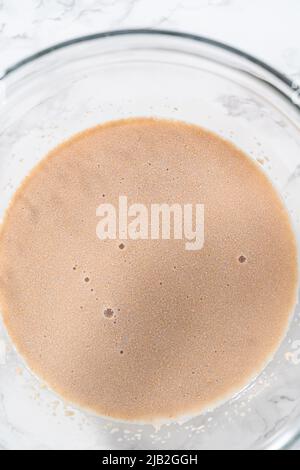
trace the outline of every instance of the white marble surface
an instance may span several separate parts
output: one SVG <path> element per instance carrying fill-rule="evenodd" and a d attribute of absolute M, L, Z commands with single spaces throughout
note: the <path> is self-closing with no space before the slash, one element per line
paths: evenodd
<path fill-rule="evenodd" d="M 151 0 L 0 0 L 0 67 L 4 68 L 25 56 L 59 41 L 86 34 L 110 29 L 136 27 L 153 27 L 178 29 L 204 35 L 230 43 L 256 55 L 291 75 L 300 75 L 300 0 Z"/>
<path fill-rule="evenodd" d="M 252 53 L 296 79 L 300 77 L 300 0 L 294 0 L 91 0 L 0 0 L 0 71 L 24 57 L 52 44 L 78 36 L 112 29 L 142 27 L 152 27 L 181 30 L 207 36 L 223 41 Z M 3 353 L 0 342 L 0 366 Z M 293 446 L 300 449 L 300 441 Z"/>

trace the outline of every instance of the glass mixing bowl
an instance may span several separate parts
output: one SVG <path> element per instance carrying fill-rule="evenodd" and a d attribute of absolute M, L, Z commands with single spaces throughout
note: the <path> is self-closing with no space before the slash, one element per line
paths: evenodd
<path fill-rule="evenodd" d="M 280 73 L 252 57 L 223 44 L 208 39 L 181 33 L 149 30 L 133 30 L 104 33 L 80 38 L 57 45 L 26 59 L 0 74 L 0 210 L 2 216 L 16 188 L 33 167 L 53 147 L 76 132 L 108 120 L 137 116 L 153 116 L 185 120 L 212 130 L 232 141 L 260 163 L 282 195 L 293 221 L 298 241 L 300 237 L 300 94 L 297 85 Z M 192 419 L 155 428 L 149 425 L 122 423 L 91 415 L 68 404 L 49 390 L 31 373 L 13 347 L 2 325 L 0 325 L 0 445 L 8 449 L 244 449 L 284 448 L 290 445 L 300 430 L 300 310 L 298 305 L 291 321 L 287 335 L 276 355 L 259 377 L 237 396 L 217 408 Z"/>

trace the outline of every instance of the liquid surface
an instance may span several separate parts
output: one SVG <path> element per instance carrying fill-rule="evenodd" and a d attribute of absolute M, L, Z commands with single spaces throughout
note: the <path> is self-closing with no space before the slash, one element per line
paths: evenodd
<path fill-rule="evenodd" d="M 288 324 L 289 316 L 295 304 L 297 277 L 296 245 L 289 219 L 281 200 L 263 172 L 238 149 L 215 135 L 184 123 L 147 119 L 137 119 L 106 124 L 79 134 L 56 149 L 35 169 L 18 191 L 6 215 L 0 238 L 0 297 L 5 324 L 18 349 L 34 372 L 68 400 L 99 414 L 127 420 L 143 420 L 170 419 L 199 412 L 236 392 L 261 370 L 277 348 Z M 182 240 L 99 240 L 96 235 L 96 209 L 103 201 L 118 205 L 119 194 L 128 196 L 129 203 L 195 203 L 205 205 L 205 244 L 201 251 L 186 251 Z"/>

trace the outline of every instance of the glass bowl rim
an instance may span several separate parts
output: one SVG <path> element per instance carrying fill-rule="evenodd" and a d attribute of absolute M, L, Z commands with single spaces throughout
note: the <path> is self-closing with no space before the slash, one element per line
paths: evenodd
<path fill-rule="evenodd" d="M 270 65 L 266 62 L 243 50 L 220 41 L 204 36 L 182 31 L 177 31 L 169 29 L 141 28 L 134 28 L 130 29 L 121 29 L 111 30 L 80 36 L 64 41 L 53 44 L 49 47 L 38 50 L 36 53 L 27 56 L 8 67 L 0 71 L 0 80 L 3 80 L 26 65 L 36 61 L 41 58 L 59 50 L 78 44 L 95 40 L 115 37 L 144 35 L 153 36 L 161 36 L 188 40 L 210 46 L 223 51 L 228 52 L 237 57 L 246 60 L 266 72 L 270 74 L 284 85 L 288 87 L 291 91 L 300 90 L 300 86 L 290 77 L 276 68 Z M 300 111 L 300 105 L 293 103 Z M 283 92 L 275 86 L 276 87 L 278 92 Z"/>

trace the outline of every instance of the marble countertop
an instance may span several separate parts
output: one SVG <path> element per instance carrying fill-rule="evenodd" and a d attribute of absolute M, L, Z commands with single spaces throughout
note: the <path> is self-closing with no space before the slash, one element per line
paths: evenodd
<path fill-rule="evenodd" d="M 253 54 L 289 75 L 295 80 L 300 80 L 300 0 L 145 0 L 21 0 L 0 0 L 0 72 L 17 61 L 41 49 L 61 41 L 79 36 L 113 29 L 143 27 L 161 28 L 179 30 L 202 35 L 222 41 Z M 300 450 L 300 440 L 293 447 Z"/>
<path fill-rule="evenodd" d="M 294 77 L 300 76 L 300 31 L 299 27 L 300 11 L 300 0 L 136 0 L 22 0 L 22 7 L 20 11 L 20 0 L 0 0 L 0 69 L 4 68 L 27 55 L 57 42 L 78 36 L 112 29 L 142 27 L 165 28 L 181 30 L 203 35 L 226 42 L 249 52 L 255 55 Z"/>

